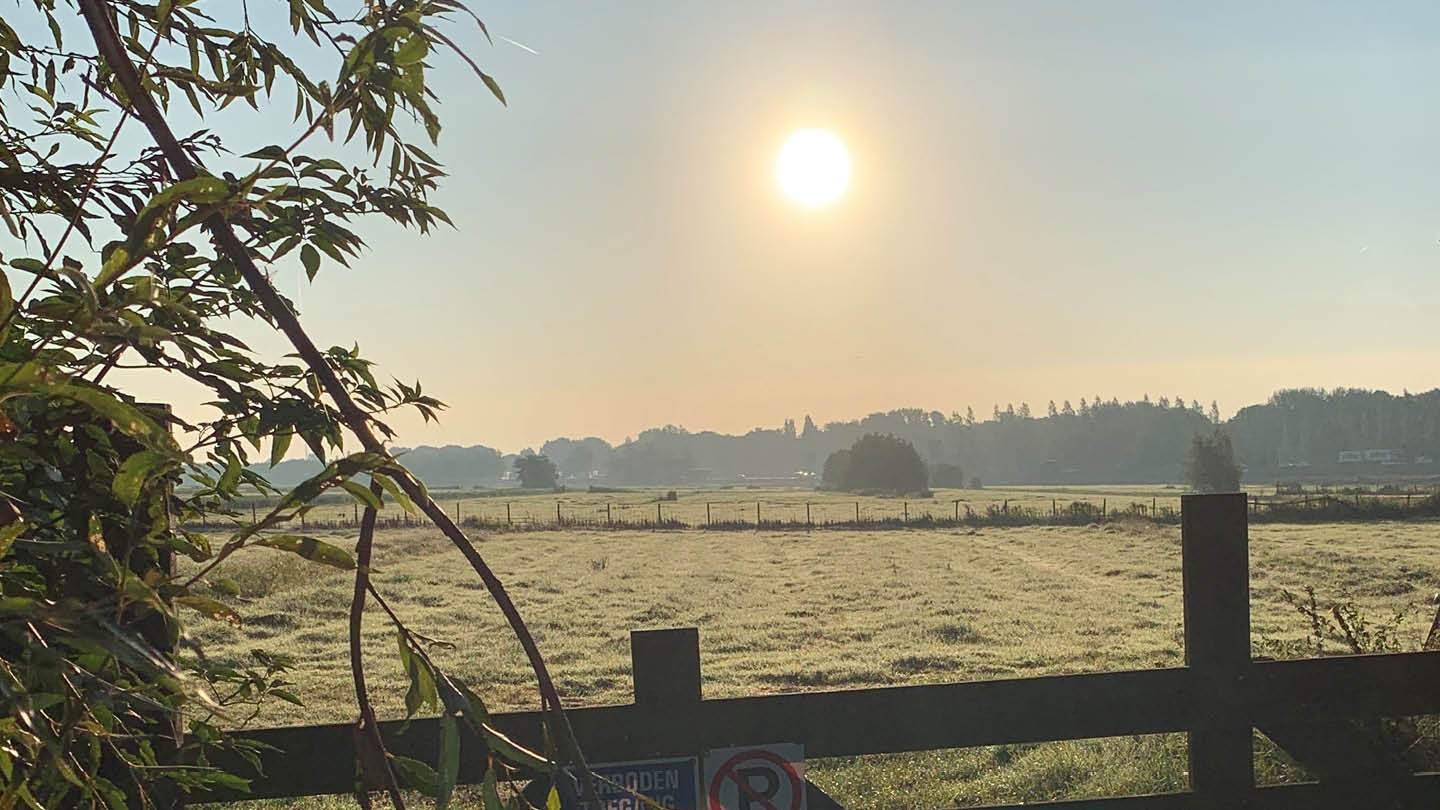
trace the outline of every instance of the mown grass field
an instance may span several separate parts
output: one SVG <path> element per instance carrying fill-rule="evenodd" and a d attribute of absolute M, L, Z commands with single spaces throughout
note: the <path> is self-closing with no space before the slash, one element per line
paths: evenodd
<path fill-rule="evenodd" d="M 706 697 L 1166 666 L 1182 663 L 1179 529 L 1135 520 L 1097 526 L 872 532 L 562 531 L 496 534 L 481 549 L 508 584 L 547 654 L 561 689 L 573 706 L 628 702 L 630 693 L 628 634 L 632 628 L 698 625 Z M 849 808 L 943 807 L 1181 789 L 1186 785 L 1182 734 L 811 762 L 810 777 Z M 1433 614 L 1432 594 L 1439 589 L 1440 523 L 1261 525 L 1251 529 L 1253 635 L 1259 654 L 1308 633 L 1308 625 L 1280 595 L 1313 584 L 1323 599 L 1352 599 L 1375 621 L 1408 610 L 1400 629 L 1403 644 L 1418 646 Z M 344 638 L 351 580 L 346 573 L 306 566 L 279 552 L 259 549 L 240 554 L 224 571 L 242 585 L 242 628 L 196 619 L 191 629 L 212 656 L 237 657 L 254 647 L 292 655 L 304 710 L 281 703 L 257 722 L 276 725 L 348 720 L 355 714 Z M 377 534 L 378 584 L 415 629 L 458 645 L 436 656 L 450 671 L 482 689 L 495 709 L 535 708 L 538 700 L 523 657 L 475 577 L 438 533 L 415 530 Z M 402 716 L 403 678 L 383 615 L 366 614 L 370 680 L 380 716 Z M 1261 778 L 1274 780 L 1294 775 L 1262 745 Z M 341 808 L 353 800 L 339 798 L 265 803 L 268 807 Z"/>

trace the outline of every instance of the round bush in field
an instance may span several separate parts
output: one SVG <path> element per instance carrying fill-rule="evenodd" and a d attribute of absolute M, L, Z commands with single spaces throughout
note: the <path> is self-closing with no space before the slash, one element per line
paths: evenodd
<path fill-rule="evenodd" d="M 849 449 L 837 451 L 826 459 L 821 480 L 826 488 L 851 491 L 873 491 L 898 494 L 927 490 L 927 470 L 917 451 L 909 442 L 887 434 L 868 434 L 855 442 Z"/>

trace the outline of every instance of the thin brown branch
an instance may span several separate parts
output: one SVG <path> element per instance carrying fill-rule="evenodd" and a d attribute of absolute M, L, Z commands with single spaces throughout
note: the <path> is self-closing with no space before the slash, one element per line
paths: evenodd
<path fill-rule="evenodd" d="M 362 641 L 362 624 L 369 578 L 377 509 L 367 506 L 363 514 L 356 550 L 355 585 L 349 619 L 349 638 L 352 675 L 360 714 L 357 731 L 357 751 L 359 751 L 363 778 L 369 770 L 379 770 L 393 806 L 398 810 L 406 810 L 396 777 L 390 767 L 374 710 L 369 700 L 364 671 Z M 369 489 L 378 498 L 383 497 L 383 488 L 373 479 Z M 368 745 L 371 756 L 365 756 L 366 750 L 362 745 Z M 362 783 L 357 789 L 364 792 L 368 787 Z"/>

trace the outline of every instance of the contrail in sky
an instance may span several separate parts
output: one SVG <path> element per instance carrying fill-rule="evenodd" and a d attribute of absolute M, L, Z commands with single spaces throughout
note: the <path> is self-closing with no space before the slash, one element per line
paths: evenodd
<path fill-rule="evenodd" d="M 514 40 L 502 35 L 496 34 L 497 38 L 501 39 L 523 50 L 535 55 L 539 55 L 538 51 Z"/>

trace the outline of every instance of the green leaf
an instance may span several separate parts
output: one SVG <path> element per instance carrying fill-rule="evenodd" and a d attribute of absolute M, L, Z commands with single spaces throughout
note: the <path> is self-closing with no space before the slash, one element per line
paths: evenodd
<path fill-rule="evenodd" d="M 498 794 L 498 782 L 495 765 L 492 761 L 488 767 L 481 787 L 482 795 L 483 810 L 505 810 Z"/>
<path fill-rule="evenodd" d="M 379 498 L 367 487 L 352 480 L 340 481 L 340 486 L 353 496 L 356 501 L 367 508 L 374 509 L 378 511 L 383 508 Z"/>
<path fill-rule="evenodd" d="M 496 81 L 490 76 L 482 72 L 480 76 L 485 85 L 500 102 L 508 106 L 503 92 Z"/>
<path fill-rule="evenodd" d="M 320 254 L 313 245 L 307 243 L 301 249 L 301 259 L 305 269 L 308 279 L 313 281 L 318 272 L 321 260 Z"/>
<path fill-rule="evenodd" d="M 216 485 L 216 489 L 222 492 L 231 492 L 237 484 L 242 470 L 242 466 L 238 457 L 232 454 L 228 460 L 226 468 L 224 472 Z"/>
<path fill-rule="evenodd" d="M 446 810 L 457 780 L 460 762 L 460 735 L 454 714 L 447 712 L 440 717 L 439 761 L 438 766 L 439 779 L 437 788 L 436 803 L 437 810 Z"/>
<path fill-rule="evenodd" d="M 280 535 L 263 538 L 257 545 L 291 552 L 315 562 L 347 570 L 354 570 L 355 564 L 352 555 L 343 549 L 312 537 L 295 535 Z"/>
<path fill-rule="evenodd" d="M 0 322 L 4 322 L 9 320 L 14 310 L 15 304 L 12 291 L 6 274 L 0 271 Z M 11 324 L 7 323 L 0 331 L 0 344 L 4 341 L 5 337 L 9 330 Z"/>
<path fill-rule="evenodd" d="M 18 520 L 0 528 L 0 560 L 3 560 L 12 547 L 14 542 L 25 529 L 27 525 Z"/>
<path fill-rule="evenodd" d="M 292 693 L 283 689 L 269 689 L 268 694 L 297 706 L 303 707 L 304 705 L 300 698 Z"/>
<path fill-rule="evenodd" d="M 394 63 L 398 66 L 413 64 L 422 60 L 428 51 L 428 44 L 423 35 L 416 33 L 408 37 L 405 41 L 396 51 L 394 55 Z"/>
<path fill-rule="evenodd" d="M 439 702 L 434 674 L 423 658 L 412 650 L 403 632 L 397 633 L 402 665 L 409 679 L 410 684 L 405 697 L 405 704 L 407 712 L 407 719 L 414 716 L 419 709 L 425 706 L 436 706 Z"/>
<path fill-rule="evenodd" d="M 408 513 L 412 515 L 418 515 L 419 511 L 414 503 L 393 479 L 386 475 L 372 472 L 372 478 L 380 483 L 381 487 Z"/>
<path fill-rule="evenodd" d="M 270 462 L 272 468 L 282 461 L 293 439 L 294 435 L 293 431 L 286 430 L 282 432 L 277 432 L 272 438 Z"/>
<path fill-rule="evenodd" d="M 433 796 L 437 795 L 439 779 L 434 769 L 424 762 L 407 757 L 390 754 L 391 766 L 403 783 L 427 795 Z"/>
<path fill-rule="evenodd" d="M 237 627 L 243 623 L 240 616 L 234 609 L 222 602 L 207 597 L 190 595 L 176 597 L 174 600 L 175 604 L 193 609 L 215 620 L 221 620 Z"/>
<path fill-rule="evenodd" d="M 168 466 L 171 460 L 167 454 L 151 451 L 142 451 L 131 456 L 123 463 L 112 482 L 111 492 L 127 507 L 133 507 L 137 502 L 145 484 L 148 480 Z"/>

